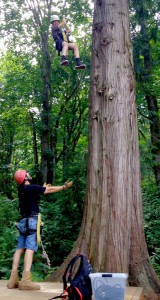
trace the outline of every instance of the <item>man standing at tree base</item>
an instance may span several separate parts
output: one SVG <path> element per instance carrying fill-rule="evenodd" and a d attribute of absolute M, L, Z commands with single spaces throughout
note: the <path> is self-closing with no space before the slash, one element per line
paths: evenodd
<path fill-rule="evenodd" d="M 17 227 L 20 233 L 18 240 L 17 248 L 14 254 L 12 268 L 10 278 L 7 286 L 9 289 L 18 288 L 21 290 L 39 290 L 40 286 L 36 284 L 31 281 L 31 272 L 30 272 L 32 264 L 34 252 L 38 250 L 37 237 L 36 233 L 39 209 L 40 196 L 44 194 L 48 194 L 64 190 L 72 186 L 72 182 L 67 182 L 62 186 L 53 186 L 45 185 L 47 186 L 42 186 L 35 184 L 29 184 L 32 179 L 30 175 L 24 170 L 19 170 L 14 173 L 14 178 L 18 185 L 19 211 L 21 215 L 21 220 L 17 223 Z M 21 255 L 25 251 L 24 260 L 24 268 L 21 281 L 19 283 L 18 269 Z"/>

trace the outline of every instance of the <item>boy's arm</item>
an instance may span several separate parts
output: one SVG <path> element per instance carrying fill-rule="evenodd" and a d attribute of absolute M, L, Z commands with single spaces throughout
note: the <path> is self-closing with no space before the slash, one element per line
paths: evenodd
<path fill-rule="evenodd" d="M 72 32 L 71 31 L 71 30 L 68 26 L 66 22 L 66 20 L 64 16 L 62 20 L 62 21 L 59 25 L 59 27 L 65 27 L 68 33 Z"/>

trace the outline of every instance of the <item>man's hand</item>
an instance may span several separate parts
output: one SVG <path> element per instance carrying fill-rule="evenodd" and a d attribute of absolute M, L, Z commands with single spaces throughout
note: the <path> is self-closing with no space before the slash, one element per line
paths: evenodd
<path fill-rule="evenodd" d="M 47 184 L 45 183 L 44 182 L 43 187 L 51 187 L 51 184 Z"/>
<path fill-rule="evenodd" d="M 65 189 L 66 189 L 70 188 L 73 184 L 73 182 L 71 181 L 66 181 L 64 185 Z"/>

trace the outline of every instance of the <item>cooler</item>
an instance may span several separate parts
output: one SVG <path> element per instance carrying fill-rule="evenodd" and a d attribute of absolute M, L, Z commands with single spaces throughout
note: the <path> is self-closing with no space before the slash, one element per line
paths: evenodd
<path fill-rule="evenodd" d="M 124 273 L 91 273 L 90 275 L 89 273 L 90 280 L 91 278 L 92 289 L 94 300 L 124 300 L 125 297 L 126 283 L 128 276 L 128 274 Z"/>

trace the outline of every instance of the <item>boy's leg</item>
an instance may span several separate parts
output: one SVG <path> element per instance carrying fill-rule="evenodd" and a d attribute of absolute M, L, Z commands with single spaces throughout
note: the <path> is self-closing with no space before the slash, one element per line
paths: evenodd
<path fill-rule="evenodd" d="M 69 43 L 68 45 L 68 49 L 71 50 L 73 50 L 75 59 L 80 57 L 79 54 L 79 50 L 77 45 L 73 43 Z"/>
<path fill-rule="evenodd" d="M 68 45 L 68 49 L 71 50 L 73 50 L 75 59 L 76 61 L 76 66 L 74 66 L 78 69 L 85 69 L 86 67 L 86 66 L 80 59 L 79 54 L 79 50 L 77 45 L 73 43 L 69 43 Z"/>
<path fill-rule="evenodd" d="M 68 61 L 66 57 L 68 53 L 68 43 L 64 41 L 62 43 L 62 52 L 61 65 L 63 66 L 68 65 Z"/>

